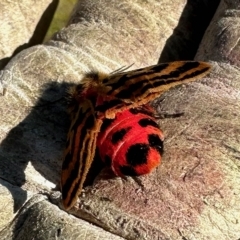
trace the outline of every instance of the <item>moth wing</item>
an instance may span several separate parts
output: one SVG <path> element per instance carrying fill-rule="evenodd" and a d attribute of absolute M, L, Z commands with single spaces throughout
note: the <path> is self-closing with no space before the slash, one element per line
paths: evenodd
<path fill-rule="evenodd" d="M 208 74 L 212 66 L 208 63 L 195 61 L 174 61 L 176 62 L 165 63 L 151 66 L 127 72 L 115 73 L 104 79 L 102 83 L 105 94 L 112 100 L 104 104 L 105 106 L 99 108 L 100 112 L 105 112 L 105 116 L 112 118 L 116 113 L 125 109 L 133 108 L 137 106 L 145 104 L 159 96 L 164 92 L 175 86 L 197 80 Z"/>
<path fill-rule="evenodd" d="M 67 139 L 67 146 L 65 150 L 64 158 L 62 166 L 61 182 L 62 194 L 62 199 L 63 205 L 66 210 L 70 209 L 76 202 L 78 197 L 82 190 L 83 186 L 85 180 L 89 169 L 93 161 L 95 153 L 97 136 L 101 126 L 102 122 L 101 120 L 96 118 L 95 115 L 92 103 L 88 100 L 86 100 L 80 105 L 78 105 L 73 108 L 70 113 L 71 119 L 71 124 Z"/>

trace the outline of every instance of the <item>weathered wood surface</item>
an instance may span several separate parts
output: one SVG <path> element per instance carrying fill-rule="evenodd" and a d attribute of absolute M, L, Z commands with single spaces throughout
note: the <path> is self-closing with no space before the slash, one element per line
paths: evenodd
<path fill-rule="evenodd" d="M 59 0 L 42 0 L 33 2 L 32 0 L 24 0 L 26 1 L 18 0 L 11 1 L 7 0 L 0 0 L 0 26 L 1 24 L 0 33 L 0 70 L 4 67 L 13 55 L 28 47 L 41 43 L 51 21 L 52 16 L 51 13 L 55 11 Z"/>
<path fill-rule="evenodd" d="M 240 3 L 236 1 L 222 1 L 202 41 L 196 59 L 212 61 L 213 69 L 209 76 L 197 82 L 170 90 L 153 103 L 158 111 L 170 113 L 183 112 L 183 117 L 162 119 L 159 123 L 165 134 L 165 152 L 161 166 L 150 175 L 124 179 L 109 177 L 109 173 L 106 169 L 97 177 L 93 186 L 87 188 L 78 205 L 70 213 L 104 228 L 97 228 L 67 215 L 44 197 L 43 193 L 48 193 L 59 182 L 62 152 L 64 147 L 68 123 L 65 103 L 63 97 L 68 84 L 78 82 L 84 72 L 92 68 L 108 71 L 134 63 L 134 68 L 146 66 L 169 59 L 184 59 L 183 45 L 174 51 L 165 49 L 177 45 L 178 41 L 171 41 L 170 45 L 165 44 L 170 35 L 175 40 L 173 29 L 178 26 L 182 33 L 194 30 L 194 24 L 188 26 L 184 20 L 180 28 L 179 21 L 184 17 L 185 1 L 126 1 L 80 1 L 68 27 L 64 29 L 49 43 L 25 50 L 14 58 L 0 74 L 1 89 L 7 87 L 7 93 L 0 101 L 1 120 L 0 137 L 1 141 L 0 156 L 0 199 L 1 205 L 0 239 L 45 239 L 117 239 L 116 235 L 129 239 L 238 239 L 240 235 L 239 225 L 240 211 L 240 181 L 239 168 L 240 150 L 239 97 L 240 81 L 239 64 L 240 60 L 239 45 L 239 15 Z M 205 12 L 213 8 L 208 0 L 205 6 Z M 184 41 L 186 46 L 191 43 L 192 35 Z"/>

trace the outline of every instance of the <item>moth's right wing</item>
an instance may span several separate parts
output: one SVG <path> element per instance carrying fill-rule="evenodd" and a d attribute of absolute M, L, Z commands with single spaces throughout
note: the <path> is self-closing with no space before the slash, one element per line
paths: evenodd
<path fill-rule="evenodd" d="M 62 167 L 61 181 L 62 199 L 63 205 L 66 210 L 70 209 L 76 202 L 78 197 L 82 191 L 83 185 L 94 158 L 96 147 L 96 141 L 102 122 L 102 120 L 96 118 L 95 115 L 93 106 L 91 101 L 85 100 L 80 104 L 74 106 L 70 111 L 71 121 L 71 125 L 68 134 L 67 141 L 67 145 L 65 151 Z"/>
<path fill-rule="evenodd" d="M 211 65 L 205 62 L 189 61 L 174 61 L 176 62 L 164 63 L 147 67 L 126 72 L 115 73 L 103 79 L 101 84 L 104 92 L 109 98 L 111 100 L 98 107 L 95 109 L 104 115 L 108 118 L 125 109 L 134 108 L 145 104 L 158 97 L 164 92 L 175 86 L 197 80 L 207 75 L 211 69 Z"/>

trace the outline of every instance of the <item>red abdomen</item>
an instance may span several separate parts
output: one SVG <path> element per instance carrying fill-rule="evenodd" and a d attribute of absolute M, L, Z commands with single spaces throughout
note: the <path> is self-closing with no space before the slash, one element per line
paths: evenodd
<path fill-rule="evenodd" d="M 97 139 L 97 145 L 101 159 L 108 165 L 111 166 L 114 173 L 119 176 L 126 175 L 136 175 L 147 174 L 154 168 L 159 165 L 161 159 L 161 155 L 163 151 L 163 134 L 153 116 L 154 111 L 150 106 L 147 105 L 136 108 L 127 110 L 117 113 L 115 119 L 105 119 Z"/>

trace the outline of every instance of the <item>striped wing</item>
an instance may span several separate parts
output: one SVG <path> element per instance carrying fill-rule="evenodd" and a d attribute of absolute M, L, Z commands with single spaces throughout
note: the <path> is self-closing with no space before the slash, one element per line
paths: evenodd
<path fill-rule="evenodd" d="M 131 108 L 145 104 L 159 96 L 161 93 L 166 91 L 175 86 L 197 80 L 205 76 L 210 71 L 211 65 L 205 62 L 183 61 L 175 61 L 177 62 L 165 63 L 156 65 L 127 72 L 119 73 L 115 73 L 102 80 L 102 86 L 106 95 L 113 100 L 106 102 L 103 106 L 99 106 L 96 110 L 100 112 L 104 112 L 106 117 L 114 116 L 116 113 L 127 108 Z"/>
<path fill-rule="evenodd" d="M 63 163 L 62 168 L 61 183 L 62 193 L 62 199 L 63 205 L 66 210 L 70 209 L 75 203 L 78 197 L 82 190 L 84 182 L 93 160 L 95 153 L 97 136 L 101 126 L 102 121 L 95 118 L 94 111 L 91 101 L 85 100 L 81 105 L 77 105 L 71 112 L 71 126 L 68 133 L 67 144 L 65 151 Z"/>

